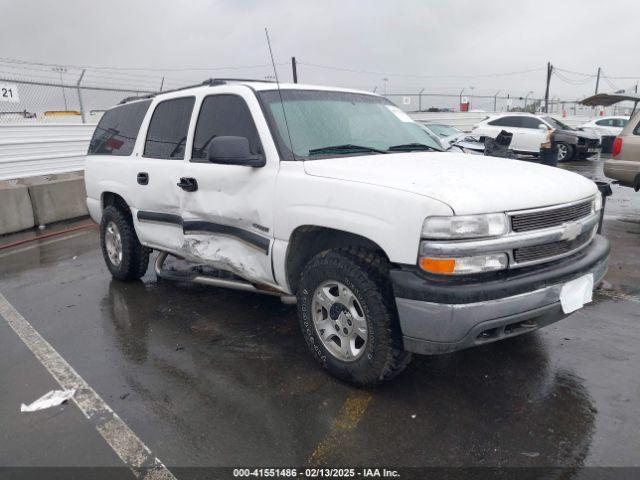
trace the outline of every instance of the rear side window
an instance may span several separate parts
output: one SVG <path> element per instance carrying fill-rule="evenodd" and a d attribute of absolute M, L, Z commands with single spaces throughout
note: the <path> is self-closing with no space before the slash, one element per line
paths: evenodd
<path fill-rule="evenodd" d="M 520 117 L 519 119 L 521 123 L 520 122 L 520 127 L 525 128 L 534 129 L 538 129 L 540 124 L 544 123 L 538 119 L 534 117 Z"/>
<path fill-rule="evenodd" d="M 203 101 L 196 126 L 192 152 L 192 161 L 208 161 L 208 146 L 213 139 L 219 136 L 240 136 L 248 139 L 252 154 L 261 154 L 262 150 L 257 130 L 248 107 L 244 99 L 236 95 L 221 94 L 206 97 Z"/>
<path fill-rule="evenodd" d="M 600 126 L 611 126 L 613 125 L 613 121 L 610 119 L 605 119 L 597 121 L 596 120 L 596 124 Z"/>
<path fill-rule="evenodd" d="M 495 126 L 516 127 L 520 127 L 520 117 L 512 116 L 508 116 L 506 117 L 502 117 L 492 121 L 488 122 L 489 125 Z"/>
<path fill-rule="evenodd" d="M 163 101 L 157 105 L 150 122 L 145 143 L 144 152 L 145 157 L 164 159 L 183 159 L 184 157 L 187 134 L 194 103 L 194 97 L 185 97 Z"/>
<path fill-rule="evenodd" d="M 105 113 L 102 117 L 95 130 L 89 146 L 88 154 L 104 155 L 127 156 L 132 153 L 139 130 L 142 122 L 152 100 L 147 100 L 127 104 L 113 108 Z"/>

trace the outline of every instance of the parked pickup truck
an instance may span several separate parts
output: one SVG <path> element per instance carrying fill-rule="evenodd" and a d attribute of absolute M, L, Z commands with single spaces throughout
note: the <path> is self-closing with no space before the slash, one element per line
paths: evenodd
<path fill-rule="evenodd" d="M 525 162 L 438 151 L 426 133 L 388 100 L 370 93 L 343 89 L 241 80 L 210 80 L 199 86 L 126 101 L 104 113 L 91 141 L 86 164 L 87 203 L 93 220 L 100 224 L 102 252 L 109 270 L 117 280 L 133 280 L 145 275 L 152 250 L 158 251 L 154 267 L 159 276 L 280 296 L 284 302 L 297 303 L 301 331 L 313 357 L 332 374 L 363 387 L 394 378 L 408 364 L 412 354 L 441 354 L 530 332 L 565 317 L 591 300 L 592 290 L 606 272 L 609 242 L 596 233 L 602 200 L 594 183 L 574 173 Z M 192 262 L 195 268 L 177 270 L 164 263 L 170 255 Z"/>

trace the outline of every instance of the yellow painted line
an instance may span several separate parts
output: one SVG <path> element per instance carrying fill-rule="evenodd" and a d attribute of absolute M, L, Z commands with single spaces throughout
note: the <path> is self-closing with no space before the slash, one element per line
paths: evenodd
<path fill-rule="evenodd" d="M 372 394 L 365 391 L 358 390 L 349 394 L 333 422 L 327 435 L 315 448 L 308 460 L 308 464 L 313 465 L 319 465 L 325 462 L 328 456 L 341 442 L 346 433 L 356 428 L 364 415 L 372 398 Z"/>

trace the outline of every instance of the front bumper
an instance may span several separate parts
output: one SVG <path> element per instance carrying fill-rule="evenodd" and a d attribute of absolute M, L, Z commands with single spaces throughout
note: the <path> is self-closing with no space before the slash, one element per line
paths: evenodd
<path fill-rule="evenodd" d="M 392 269 L 391 274 L 405 349 L 419 354 L 434 354 L 445 353 L 506 338 L 537 329 L 566 317 L 562 310 L 559 299 L 560 291 L 565 283 L 588 273 L 593 273 L 595 283 L 599 282 L 606 273 L 610 246 L 608 240 L 597 235 L 589 246 L 573 256 L 542 266 L 525 268 L 470 278 L 461 278 L 426 276 L 413 269 Z"/>
<path fill-rule="evenodd" d="M 575 145 L 576 150 L 576 154 L 580 157 L 587 157 L 595 155 L 602 152 L 602 147 L 600 142 L 587 142 L 585 143 L 579 143 Z"/>

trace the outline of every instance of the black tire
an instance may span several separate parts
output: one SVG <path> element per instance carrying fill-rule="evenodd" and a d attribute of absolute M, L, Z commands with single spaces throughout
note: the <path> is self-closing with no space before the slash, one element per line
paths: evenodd
<path fill-rule="evenodd" d="M 133 225 L 130 215 L 113 206 L 108 206 L 103 211 L 100 229 L 100 237 L 103 256 L 106 264 L 113 277 L 120 280 L 127 281 L 136 280 L 144 276 L 148 268 L 150 249 L 140 244 Z M 110 258 L 108 253 L 105 239 L 105 235 L 107 228 L 111 222 L 117 227 L 121 241 L 122 258 L 119 264 L 114 263 Z"/>
<path fill-rule="evenodd" d="M 299 320 L 304 338 L 314 357 L 322 367 L 338 378 L 362 387 L 369 387 L 389 380 L 401 373 L 411 360 L 411 353 L 404 351 L 394 298 L 384 259 L 380 256 L 366 250 L 352 249 L 340 249 L 323 252 L 312 258 L 302 271 L 297 295 Z M 355 361 L 345 362 L 334 356 L 323 344 L 313 324 L 312 303 L 314 293 L 320 284 L 327 281 L 334 281 L 342 283 L 352 290 L 365 315 L 367 324 L 367 341 L 362 355 Z"/>
<path fill-rule="evenodd" d="M 558 157 L 558 162 L 566 162 L 570 161 L 574 158 L 575 154 L 575 148 L 571 145 L 565 142 L 556 142 L 556 148 Z"/>

